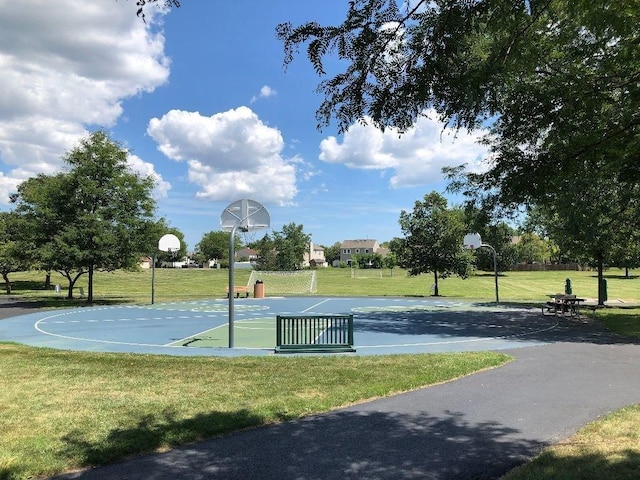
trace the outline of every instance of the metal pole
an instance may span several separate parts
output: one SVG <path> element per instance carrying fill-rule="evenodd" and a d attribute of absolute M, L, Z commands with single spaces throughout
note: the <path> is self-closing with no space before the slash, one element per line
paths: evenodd
<path fill-rule="evenodd" d="M 229 249 L 229 265 L 228 310 L 228 328 L 229 348 L 234 348 L 234 258 L 235 254 L 234 249 L 234 240 L 237 226 L 234 226 L 230 232 Z"/>
<path fill-rule="evenodd" d="M 486 247 L 491 249 L 493 254 L 494 271 L 495 283 L 495 288 L 496 304 L 499 304 L 498 282 L 497 258 L 497 256 L 495 248 L 488 244 L 483 244 L 480 246 Z"/>
<path fill-rule="evenodd" d="M 155 272 L 156 254 L 154 253 L 152 257 L 152 278 L 151 299 L 151 304 L 154 304 L 155 296 Z"/>

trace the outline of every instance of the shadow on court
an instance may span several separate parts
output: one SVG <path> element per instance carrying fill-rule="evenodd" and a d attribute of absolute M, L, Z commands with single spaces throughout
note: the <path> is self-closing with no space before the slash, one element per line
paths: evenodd
<path fill-rule="evenodd" d="M 585 316 L 575 319 L 567 317 L 543 316 L 539 310 L 500 307 L 500 310 L 487 311 L 470 309 L 466 310 L 400 311 L 389 312 L 381 311 L 368 312 L 364 314 L 357 314 L 354 324 L 354 335 L 382 334 L 400 337 L 413 338 L 427 335 L 444 339 L 471 338 L 501 338 L 549 343 L 554 342 L 569 342 L 603 344 L 632 344 L 640 341 L 614 334 L 597 322 L 592 321 Z"/>

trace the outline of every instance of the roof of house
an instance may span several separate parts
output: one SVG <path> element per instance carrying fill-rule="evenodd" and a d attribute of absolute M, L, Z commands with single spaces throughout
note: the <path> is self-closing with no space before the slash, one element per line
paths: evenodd
<path fill-rule="evenodd" d="M 373 239 L 359 239 L 357 240 L 346 240 L 341 243 L 341 248 L 373 248 L 374 246 L 378 246 L 377 240 Z"/>

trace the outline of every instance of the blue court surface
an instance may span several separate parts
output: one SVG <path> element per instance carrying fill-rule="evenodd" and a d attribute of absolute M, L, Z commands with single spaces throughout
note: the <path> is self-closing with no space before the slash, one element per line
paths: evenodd
<path fill-rule="evenodd" d="M 273 355 L 275 343 L 275 315 L 354 314 L 354 339 L 356 354 L 435 353 L 460 351 L 497 350 L 548 343 L 559 325 L 557 317 L 542 316 L 539 309 L 508 307 L 438 298 L 310 297 L 277 298 L 271 297 L 262 299 L 237 299 L 234 303 L 234 348 L 228 348 L 228 299 L 141 305 L 91 307 L 57 310 L 45 310 L 0 321 L 0 341 L 13 341 L 32 346 L 71 350 L 152 354 L 220 356 L 257 355 Z M 204 339 L 219 346 L 202 347 Z"/>

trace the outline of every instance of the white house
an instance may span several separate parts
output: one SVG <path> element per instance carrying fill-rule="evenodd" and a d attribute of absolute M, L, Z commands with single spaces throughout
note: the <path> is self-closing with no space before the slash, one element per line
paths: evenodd
<path fill-rule="evenodd" d="M 325 256 L 324 247 L 315 244 L 311 241 L 308 246 L 307 250 L 304 254 L 303 261 L 303 267 L 310 267 L 324 268 L 328 266 Z"/>

